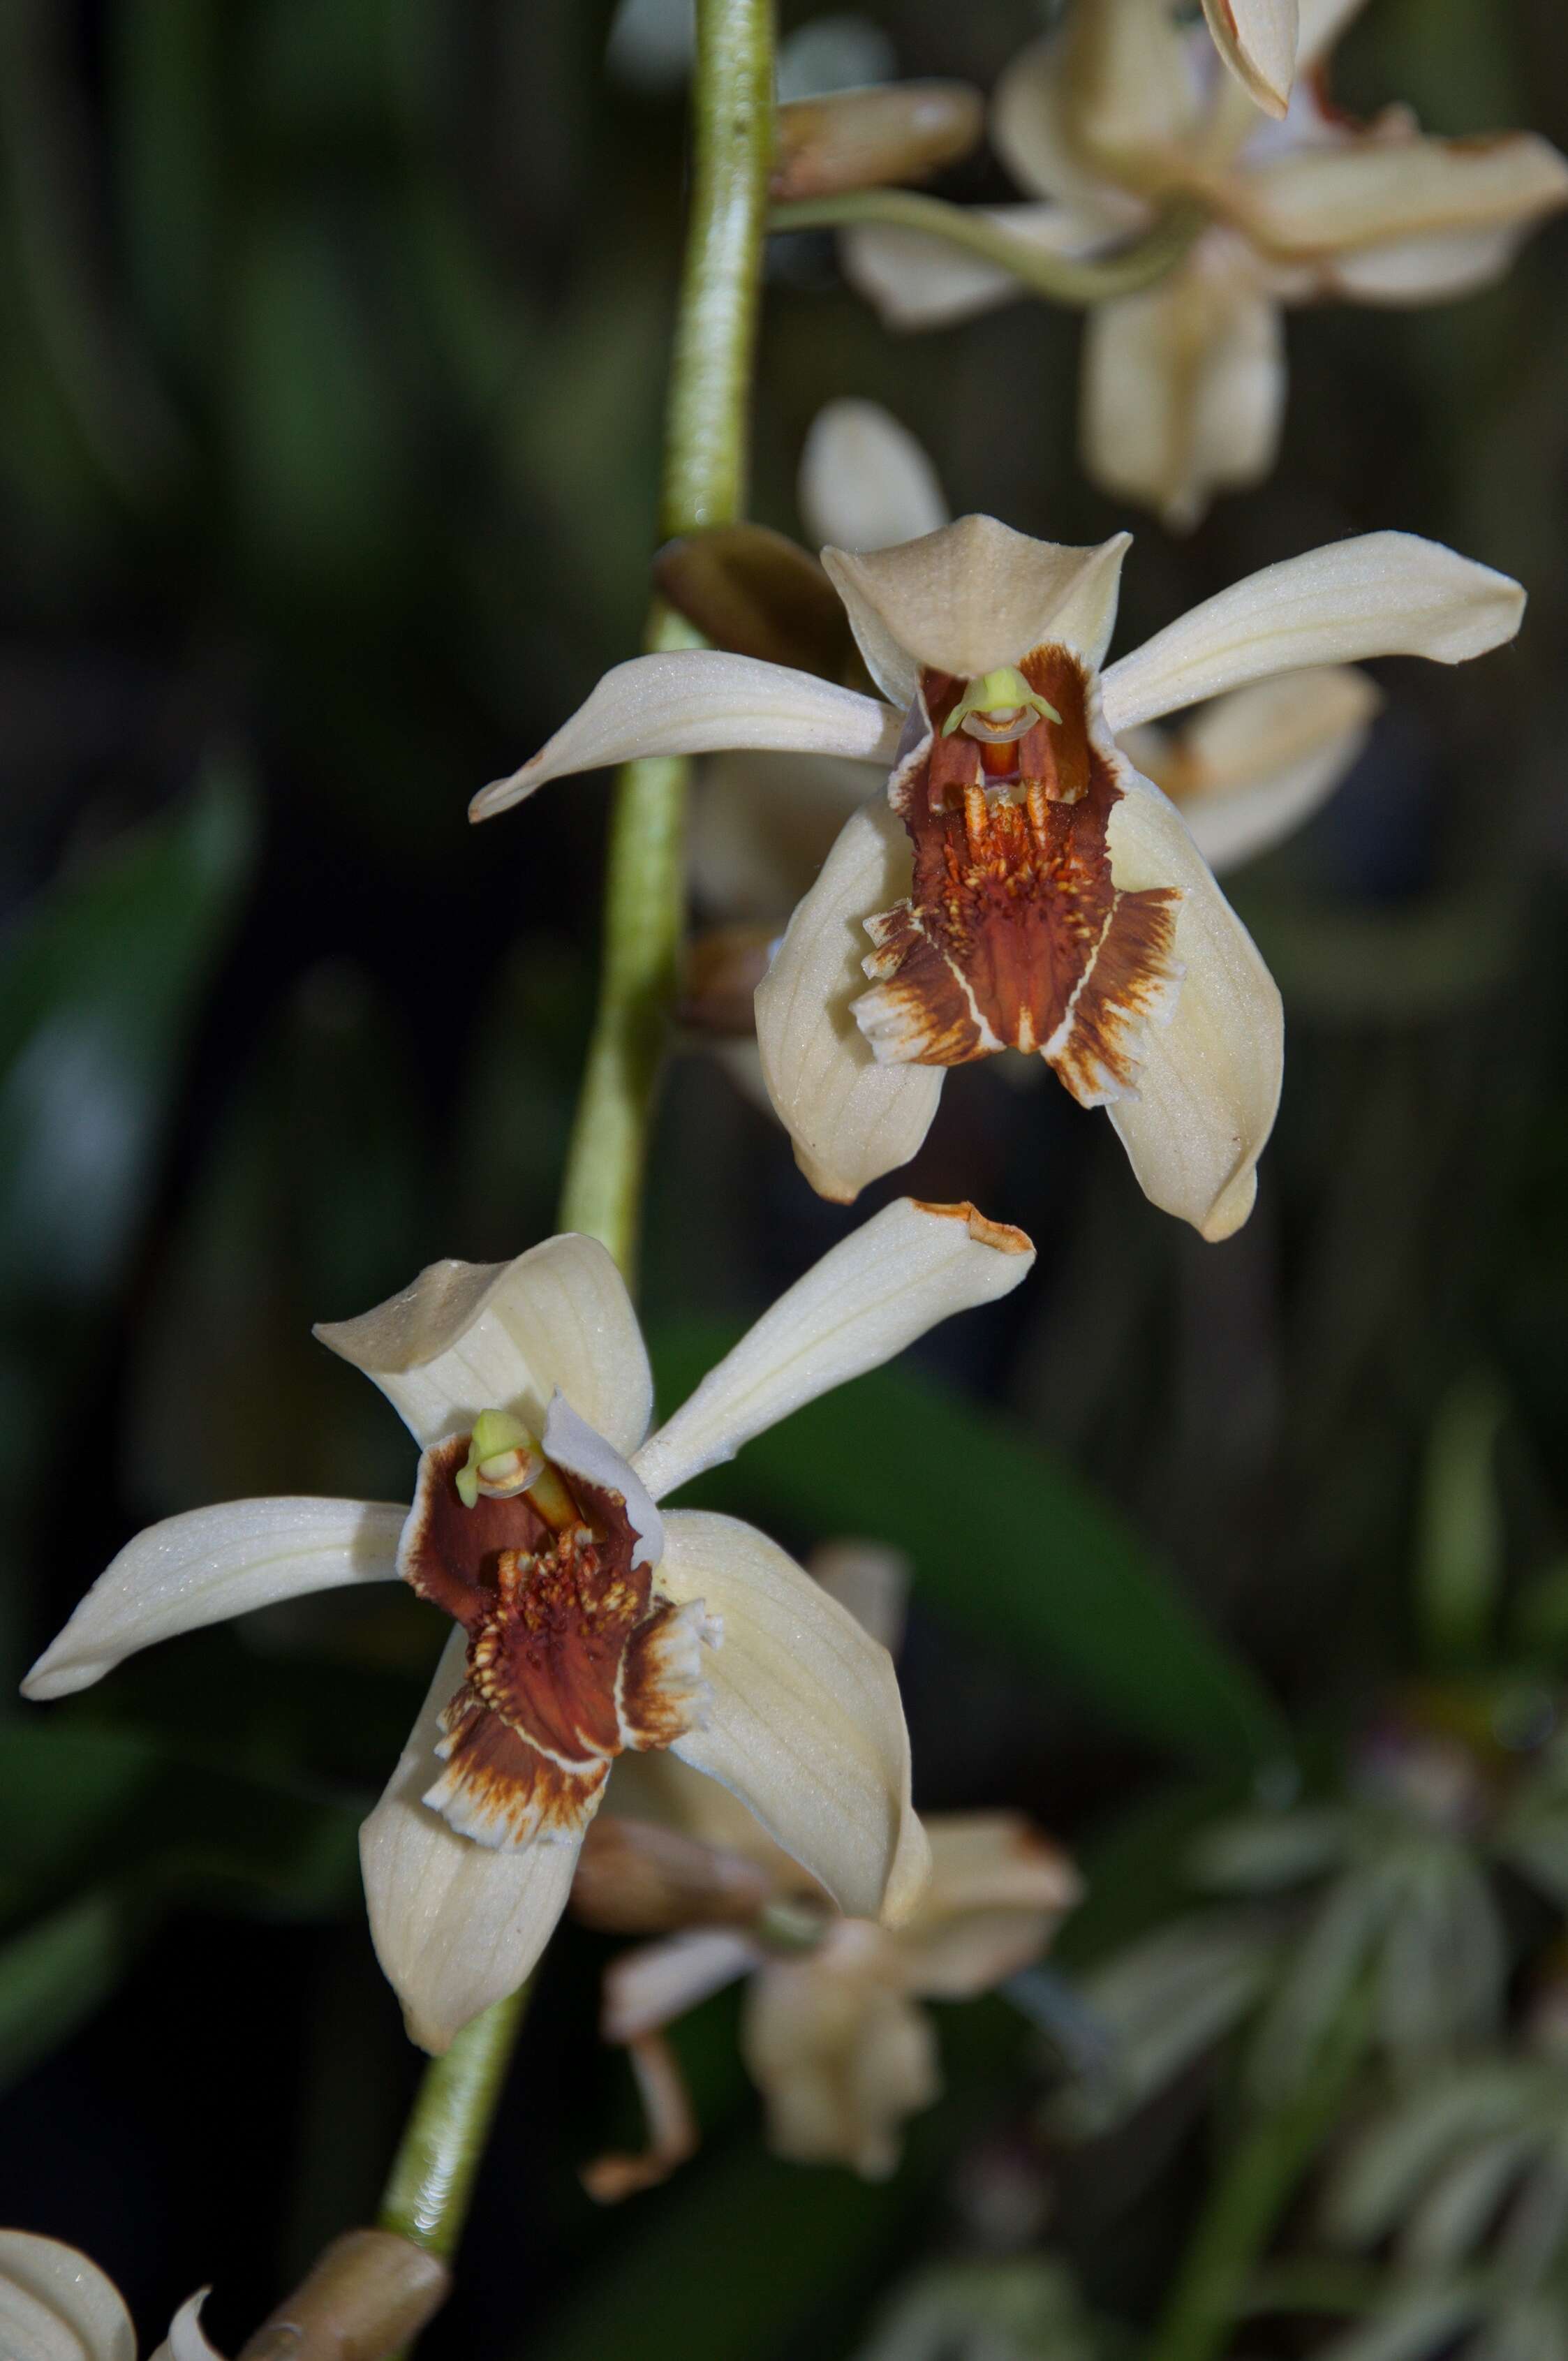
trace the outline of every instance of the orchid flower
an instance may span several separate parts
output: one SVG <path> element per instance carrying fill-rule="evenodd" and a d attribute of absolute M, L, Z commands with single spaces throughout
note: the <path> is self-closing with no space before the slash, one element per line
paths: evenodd
<path fill-rule="evenodd" d="M 1177 805 L 1210 869 L 1222 875 L 1293 834 L 1328 800 L 1359 759 L 1383 697 L 1369 675 L 1353 667 L 1321 665 L 1216 698 L 1180 730 L 1136 727 L 1121 742 L 1131 763 Z M 691 857 L 694 889 L 706 910 L 723 920 L 780 921 L 809 889 L 840 828 L 866 796 L 866 771 L 856 762 L 776 753 L 711 755 L 701 766 L 694 795 Z M 804 445 L 797 489 L 798 505 L 813 542 L 863 552 L 915 538 L 950 521 L 932 463 L 916 438 L 886 411 L 870 401 L 840 400 L 826 405 L 814 421 Z"/>
<path fill-rule="evenodd" d="M 1018 55 L 996 87 L 992 139 L 1030 202 L 992 209 L 990 218 L 1025 240 L 1069 256 L 1096 256 L 1146 230 L 1165 204 L 1189 197 L 1212 217 L 1184 262 L 1151 290 L 1096 306 L 1085 336 L 1082 440 L 1086 469 L 1107 490 L 1153 508 L 1175 531 L 1194 526 L 1216 492 L 1260 482 L 1275 464 L 1287 390 L 1281 307 L 1328 299 L 1406 307 L 1464 296 L 1497 280 L 1530 226 L 1568 202 L 1568 163 L 1542 138 L 1524 133 L 1451 139 L 1425 137 L 1402 107 L 1360 126 L 1332 108 L 1324 95 L 1327 53 L 1363 0 L 1300 0 L 1299 75 L 1283 123 L 1261 125 L 1240 87 L 1218 76 L 1203 29 L 1177 23 L 1170 0 L 1078 0 L 1059 29 Z M 866 225 L 842 235 L 846 273 L 891 326 L 918 329 L 969 316 L 1025 291 L 1003 266 L 906 230 Z M 1278 101 L 1292 8 L 1277 0 L 1208 0 L 1211 25 L 1255 92 Z"/>
<path fill-rule="evenodd" d="M 78 2250 L 50 2238 L 16 2230 L 0 2231 L 0 2352 L 6 2361 L 137 2361 L 137 2345 L 134 2324 L 120 2293 L 106 2275 Z M 199 2325 L 205 2290 L 183 2304 L 151 2361 L 222 2361 Z"/>
<path fill-rule="evenodd" d="M 745 748 L 891 764 L 887 788 L 850 815 L 755 994 L 758 1039 L 767 1088 L 811 1185 L 841 1202 L 914 1155 L 934 1118 L 944 1069 L 1011 1047 L 1041 1055 L 1083 1105 L 1106 1107 L 1146 1196 L 1217 1241 L 1248 1216 L 1282 1079 L 1282 1016 L 1276 986 L 1174 805 L 1129 759 L 1118 737 L 1190 705 L 1303 671 L 1399 652 L 1457 663 L 1515 635 L 1525 603 L 1519 586 L 1434 544 L 1391 532 L 1351 540 L 1270 567 L 1208 601 L 1105 669 L 1128 535 L 1084 550 L 1035 541 L 987 517 L 970 517 L 881 552 L 823 551 L 880 700 L 779 664 L 708 649 L 644 656 L 616 666 L 537 756 L 474 799 L 472 817 L 488 818 L 552 778 L 633 757 Z"/>
<path fill-rule="evenodd" d="M 617 2199 L 661 2180 L 696 2148 L 696 2124 L 663 2029 L 718 1988 L 747 1979 L 740 2042 L 746 2065 L 766 2101 L 770 2145 L 792 2160 L 843 2163 L 874 2180 L 895 2169 L 903 2123 L 941 2093 L 934 2031 L 920 1998 L 969 1999 L 993 1989 L 1038 1958 L 1080 1889 L 1070 1861 L 1017 1813 L 937 1814 L 926 1823 L 934 1869 L 917 1909 L 897 1928 L 834 1913 L 827 1896 L 721 1796 L 716 1812 L 678 1762 L 662 1762 L 630 1791 L 630 1812 L 659 1811 L 659 1820 L 606 1813 L 585 1852 L 573 1907 L 591 1923 L 626 1932 L 641 1924 L 667 1930 L 665 1939 L 624 1952 L 605 1976 L 604 2037 L 629 2048 L 643 2097 L 651 2139 L 642 2156 L 601 2158 L 586 2175 L 592 2194 Z"/>
<path fill-rule="evenodd" d="M 927 1843 L 909 1806 L 909 1747 L 890 1658 L 769 1539 L 736 1519 L 655 1503 L 806 1401 L 883 1362 L 947 1315 L 1010 1292 L 1034 1261 L 1029 1240 L 964 1206 L 929 1206 L 902 1199 L 860 1227 L 784 1294 L 663 1426 L 649 1434 L 652 1378 L 626 1284 L 602 1245 L 578 1234 L 554 1237 L 506 1265 L 437 1264 L 379 1309 L 316 1333 L 377 1384 L 409 1426 L 422 1453 L 412 1509 L 342 1499 L 267 1499 L 193 1510 L 149 1528 L 122 1551 L 27 1677 L 27 1696 L 53 1699 L 91 1684 L 135 1649 L 253 1608 L 345 1584 L 401 1578 L 456 1622 L 409 1745 L 361 1836 L 372 1935 L 415 2039 L 433 2050 L 527 1976 L 565 1906 L 578 1849 L 617 1755 L 665 1746 L 737 1795 L 848 1911 L 897 1919 L 916 1906 L 927 1872 Z"/>
<path fill-rule="evenodd" d="M 1298 0 L 1203 0 L 1204 11 L 1213 40 L 1226 65 L 1266 114 L 1280 118 L 1287 113 L 1296 67 L 1299 33 Z"/>

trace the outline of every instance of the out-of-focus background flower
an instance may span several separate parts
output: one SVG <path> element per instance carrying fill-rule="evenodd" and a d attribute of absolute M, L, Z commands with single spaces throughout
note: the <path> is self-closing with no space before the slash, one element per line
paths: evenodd
<path fill-rule="evenodd" d="M 879 400 L 922 439 L 951 503 L 1068 543 L 1135 525 L 1120 645 L 1267 562 L 1386 524 L 1426 533 L 1522 579 L 1533 604 L 1519 644 L 1469 667 L 1374 666 L 1387 700 L 1349 783 L 1302 834 L 1226 879 L 1283 986 L 1290 1042 L 1284 1110 L 1250 1225 L 1215 1249 L 1145 1203 L 1106 1126 L 992 1066 L 956 1073 L 919 1161 L 870 1196 L 970 1197 L 1040 1246 L 1030 1286 L 763 1442 L 703 1491 L 801 1551 L 846 1533 L 902 1546 L 915 1568 L 903 1671 L 924 1807 L 1018 1806 L 1079 1851 L 1091 1898 L 1026 1992 L 939 2011 L 948 2092 L 884 2184 L 768 2158 L 723 1995 L 679 2030 L 707 2144 L 668 2187 L 607 2215 L 580 2192 L 578 2166 L 638 2136 L 625 2060 L 596 2037 L 606 1938 L 568 1928 L 551 1954 L 480 2191 L 460 2291 L 428 2349 L 543 2361 L 916 2351 L 1087 2352 L 1148 2318 L 1212 2164 L 1192 2060 L 1232 2035 L 1245 2083 L 1289 1993 L 1278 1960 L 1356 1878 L 1425 1894 L 1421 1935 L 1367 1917 L 1335 2008 L 1388 1951 L 1431 1972 L 1420 2038 L 1368 2042 L 1394 2107 L 1408 2056 L 1464 2059 L 1504 2041 L 1506 1964 L 1546 1956 L 1567 1887 L 1549 1752 L 1568 1667 L 1568 229 L 1556 225 L 1483 297 L 1420 313 L 1305 308 L 1290 317 L 1291 402 L 1277 473 L 1179 540 L 1090 489 L 1076 462 L 1078 318 L 1027 302 L 946 332 L 894 338 L 841 280 L 828 235 L 774 242 L 761 353 L 753 513 L 798 536 L 795 473 L 813 416 L 840 394 Z M 308 1329 L 369 1306 L 437 1255 L 493 1259 L 547 1235 L 592 997 L 605 784 L 576 782 L 476 835 L 466 797 L 539 744 L 641 631 L 682 212 L 683 14 L 662 0 L 5 0 L 0 8 L 0 1666 L 5 1694 L 130 1529 L 152 1516 L 254 1489 L 407 1497 L 407 1438 Z M 192 2284 L 217 2282 L 208 2323 L 228 2350 L 335 2230 L 367 2216 L 417 2070 L 364 1934 L 354 1828 L 396 1752 L 442 1636 L 402 1594 L 278 1611 L 156 1650 L 63 1709 L 0 1708 L 0 2218 L 82 2245 L 121 2284 L 149 2343 Z M 663 1108 L 641 1276 L 664 1397 L 856 1218 L 811 1196 L 780 1133 L 713 1058 L 677 1064 Z M 1344 104 L 1406 99 L 1440 132 L 1529 126 L 1568 147 L 1568 28 L 1556 0 L 1371 0 L 1335 61 Z M 986 87 L 1044 19 L 1025 0 L 890 0 L 850 16 L 784 10 L 789 88 L 947 74 Z M 1193 1988 L 1214 2005 L 1124 2105 L 1095 2061 L 1121 2007 L 1161 2026 Z M 1496 1955 L 1444 1948 L 1442 1899 L 1497 1875 Z M 1285 1814 L 1299 1784 L 1321 1817 L 1271 1849 L 1247 1814 Z M 962 2312 L 977 2257 L 1045 2254 Z M 940 184 L 965 201 L 1006 193 L 983 150 Z M 1527 2113 L 1555 2073 L 1532 2051 L 1508 2093 Z M 935 2250 L 953 2257 L 937 2295 L 895 2290 Z M 1339 2214 L 1381 2234 L 1362 2165 Z"/>

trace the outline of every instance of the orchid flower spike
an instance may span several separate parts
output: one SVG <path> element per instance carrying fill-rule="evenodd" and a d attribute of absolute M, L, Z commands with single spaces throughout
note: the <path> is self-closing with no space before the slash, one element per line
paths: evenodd
<path fill-rule="evenodd" d="M 926 1839 L 911 1810 L 908 1741 L 889 1655 L 776 1546 L 744 1522 L 699 1510 L 659 1511 L 659 1499 L 806 1402 L 889 1358 L 944 1317 L 1010 1292 L 1035 1258 L 1028 1238 L 963 1206 L 930 1206 L 905 1198 L 862 1224 L 783 1296 L 661 1428 L 649 1433 L 652 1378 L 626 1284 L 601 1244 L 569 1233 L 499 1266 L 439 1262 L 379 1309 L 316 1333 L 380 1387 L 422 1451 L 413 1507 L 302 1498 L 240 1501 L 172 1517 L 123 1549 L 27 1676 L 25 1694 L 50 1700 L 92 1684 L 134 1650 L 236 1613 L 332 1587 L 401 1578 L 455 1621 L 424 1708 L 384 1795 L 363 1827 L 362 1857 L 372 1933 L 414 2038 L 433 2051 L 529 1974 L 564 1907 L 578 1850 L 618 1755 L 663 1747 L 732 1791 L 847 1912 L 896 1920 L 916 1906 L 929 1870 Z"/>
<path fill-rule="evenodd" d="M 78 2250 L 50 2238 L 16 2230 L 0 2231 L 0 2353 L 6 2361 L 137 2361 L 137 2345 L 134 2325 L 120 2292 L 107 2276 Z M 151 2361 L 223 2361 L 199 2326 L 205 2290 L 183 2304 Z"/>
<path fill-rule="evenodd" d="M 1237 81 L 1220 74 L 1203 26 L 1180 22 L 1174 0 L 1072 0 L 1058 27 L 1014 58 L 995 88 L 990 136 L 1026 201 L 988 209 L 988 219 L 1026 243 L 1080 259 L 1102 255 L 1147 232 L 1173 201 L 1196 203 L 1211 221 L 1182 263 L 1151 289 L 1094 307 L 1084 342 L 1081 441 L 1086 469 L 1106 491 L 1152 508 L 1173 531 L 1194 527 L 1216 493 L 1261 482 L 1275 465 L 1288 388 L 1282 308 L 1325 300 L 1403 307 L 1453 300 L 1495 282 L 1531 228 L 1568 203 L 1568 162 L 1543 138 L 1521 132 L 1454 138 L 1427 137 L 1401 106 L 1359 124 L 1328 102 L 1329 52 L 1365 0 L 1204 0 L 1210 31 Z M 918 330 L 972 315 L 1028 291 L 1002 264 L 906 229 L 865 224 L 840 234 L 845 273 L 891 327 Z M 1253 100 L 1281 121 L 1260 123 Z"/>
<path fill-rule="evenodd" d="M 817 880 L 797 906 L 755 999 L 766 1088 L 812 1186 L 841 1202 L 916 1153 L 935 1115 L 944 1070 L 1011 1047 L 1043 1057 L 1082 1105 L 1106 1107 L 1146 1196 L 1217 1241 L 1247 1219 L 1281 1084 L 1284 1025 L 1277 987 L 1173 803 L 1129 758 L 1127 732 L 1193 704 L 1266 685 L 1271 708 L 1288 675 L 1396 653 L 1458 663 L 1513 638 L 1525 608 L 1519 585 L 1430 541 L 1375 533 L 1270 567 L 1209 600 L 1106 669 L 1127 535 L 1082 550 L 1036 541 L 974 515 L 890 549 L 822 553 L 883 702 L 762 660 L 705 650 L 642 657 L 617 666 L 533 760 L 474 799 L 472 817 L 489 818 L 554 777 L 640 756 L 758 748 L 892 765 L 887 785 L 848 818 Z M 966 717 L 950 735 L 944 725 L 968 697 Z"/>

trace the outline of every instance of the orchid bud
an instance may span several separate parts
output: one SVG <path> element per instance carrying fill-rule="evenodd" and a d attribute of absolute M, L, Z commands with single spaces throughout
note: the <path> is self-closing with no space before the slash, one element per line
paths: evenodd
<path fill-rule="evenodd" d="M 606 1812 L 590 1825 L 579 1857 L 572 1894 L 573 1914 L 581 1921 L 607 1932 L 652 1934 L 718 1924 L 748 1925 L 767 1906 L 774 1881 L 767 1869 L 729 1850 L 712 1847 L 669 1828 Z"/>
<path fill-rule="evenodd" d="M 881 85 L 791 102 L 779 108 L 771 192 L 776 201 L 817 197 L 864 187 L 922 180 L 970 152 L 979 142 L 985 119 L 981 93 L 962 82 L 930 81 Z"/>

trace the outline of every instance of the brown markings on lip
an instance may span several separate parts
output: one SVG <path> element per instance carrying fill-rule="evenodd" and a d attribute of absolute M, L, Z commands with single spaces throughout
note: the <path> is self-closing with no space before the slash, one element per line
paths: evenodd
<path fill-rule="evenodd" d="M 911 837 L 915 870 L 909 900 L 866 922 L 875 949 L 863 963 L 874 987 L 855 1003 L 855 1014 L 879 1060 L 951 1066 L 969 1062 L 1008 1047 L 1042 1053 L 1080 1101 L 1094 1105 L 1134 1091 L 1143 1027 L 1166 1005 L 1181 971 L 1173 957 L 1176 890 L 1119 891 L 1113 883 L 1106 831 L 1122 790 L 1089 733 L 1087 685 L 1081 666 L 1064 648 L 1038 648 L 1019 668 L 1062 718 L 1059 725 L 1042 720 L 1012 746 L 981 745 L 960 731 L 947 739 L 940 733 L 967 684 L 927 669 L 921 686 L 933 736 L 895 778 L 891 797 Z"/>
<path fill-rule="evenodd" d="M 469 1639 L 466 1680 L 443 1714 L 444 1773 L 426 1797 L 461 1829 L 491 1843 L 518 1843 L 544 1829 L 576 1834 L 597 1806 L 610 1760 L 626 1748 L 666 1747 L 692 1725 L 695 1683 L 681 1679 L 676 1642 L 686 1633 L 673 1605 L 653 1598 L 652 1568 L 631 1565 L 637 1540 L 620 1493 L 570 1478 L 584 1521 L 554 1533 L 524 1496 L 464 1506 L 455 1490 L 455 1476 L 466 1461 L 470 1438 L 460 1434 L 426 1451 L 400 1553 L 400 1571 L 415 1590 L 461 1622 Z"/>

